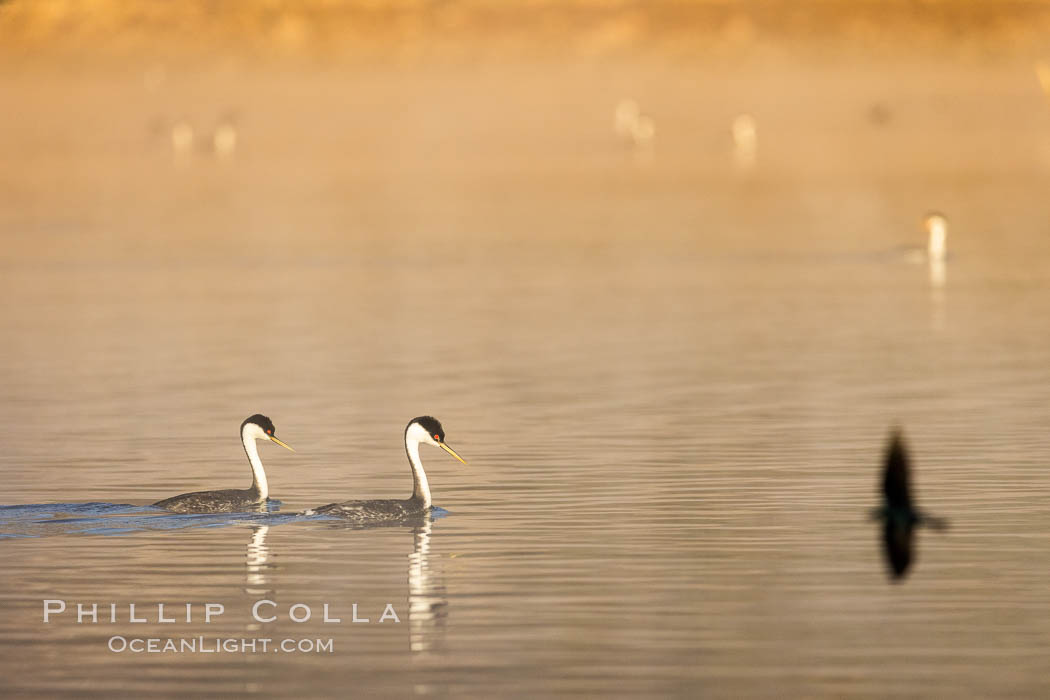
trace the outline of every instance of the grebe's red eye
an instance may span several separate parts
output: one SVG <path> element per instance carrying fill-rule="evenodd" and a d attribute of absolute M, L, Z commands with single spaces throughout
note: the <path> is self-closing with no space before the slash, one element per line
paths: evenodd
<path fill-rule="evenodd" d="M 273 432 L 272 429 L 268 429 L 267 428 L 266 433 L 272 435 Z"/>
<path fill-rule="evenodd" d="M 435 434 L 434 437 L 436 440 L 440 441 L 441 439 L 439 435 L 437 434 Z"/>

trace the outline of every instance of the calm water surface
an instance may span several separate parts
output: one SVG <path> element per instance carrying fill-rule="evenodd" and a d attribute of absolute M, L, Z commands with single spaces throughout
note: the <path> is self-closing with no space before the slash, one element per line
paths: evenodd
<path fill-rule="evenodd" d="M 422 451 L 441 517 L 411 526 L 351 531 L 327 521 L 265 517 L 190 523 L 140 509 L 58 508 L 1 513 L 2 533 L 34 535 L 0 540 L 0 689 L 13 696 L 364 695 L 383 697 L 693 696 L 930 697 L 1040 696 L 1048 692 L 1047 543 L 1050 262 L 1041 192 L 995 172 L 933 192 L 979 223 L 957 223 L 946 284 L 932 285 L 927 270 L 882 253 L 916 238 L 912 208 L 865 209 L 875 186 L 865 181 L 796 180 L 782 174 L 748 184 L 693 183 L 658 158 L 648 170 L 613 149 L 571 170 L 475 172 L 406 185 L 406 212 L 378 225 L 367 214 L 401 201 L 380 183 L 323 189 L 301 209 L 303 231 L 318 227 L 308 212 L 346 213 L 346 236 L 298 244 L 282 200 L 269 204 L 256 176 L 204 166 L 161 173 L 148 191 L 171 189 L 182 213 L 150 223 L 151 202 L 127 201 L 129 222 L 99 218 L 81 189 L 47 213 L 24 202 L 38 220 L 75 222 L 34 248 L 9 214 L 8 234 L 32 254 L 7 258 L 0 277 L 4 505 L 95 502 L 140 506 L 183 491 L 248 485 L 250 476 L 236 433 L 244 416 L 263 411 L 296 453 L 260 446 L 272 489 L 286 513 L 345 498 L 405 497 L 412 485 L 400 438 L 408 418 L 437 415 L 467 467 L 428 447 Z M 904 584 L 888 583 L 868 509 L 875 505 L 880 453 L 892 424 L 906 427 L 921 504 L 953 522 L 949 532 L 920 534 L 918 561 Z M 106 640 L 113 636 L 333 639 L 332 654 L 112 654 Z M 70 613 L 43 625 L 43 599 L 123 604 L 118 623 L 76 624 Z M 196 604 L 193 623 L 156 624 L 155 603 Z M 921 199 L 904 176 L 878 184 L 879 202 Z M 61 254 L 85 225 L 104 253 Z M 263 598 L 277 601 L 278 622 L 254 624 L 250 605 Z M 143 175 L 153 163 L 142 156 L 98 165 Z M 362 243 L 353 232 L 388 225 L 399 234 Z M 286 613 L 296 602 L 311 606 L 314 618 L 296 625 Z M 128 623 L 129 601 L 146 608 L 149 624 Z M 226 614 L 204 625 L 203 604 L 224 603 Z M 260 207 L 249 220 L 237 215 L 237 196 Z M 377 623 L 388 602 L 402 622 Z M 343 624 L 320 622 L 324 602 Z M 350 623 L 353 603 L 370 624 Z M 180 226 L 194 243 L 175 246 Z"/>

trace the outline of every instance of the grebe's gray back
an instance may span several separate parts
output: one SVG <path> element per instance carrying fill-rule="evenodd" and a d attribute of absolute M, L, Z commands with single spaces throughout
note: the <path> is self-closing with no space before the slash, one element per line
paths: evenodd
<path fill-rule="evenodd" d="M 230 512 L 259 509 L 268 499 L 268 482 L 256 445 L 256 440 L 268 440 L 293 451 L 291 447 L 275 437 L 275 427 L 269 418 L 260 414 L 256 414 L 246 419 L 241 425 L 240 433 L 243 446 L 252 470 L 253 479 L 251 487 L 247 489 L 232 489 L 194 492 L 178 495 L 152 504 L 175 512 L 186 513 Z"/>
<path fill-rule="evenodd" d="M 406 451 L 413 473 L 413 493 L 409 499 L 387 499 L 348 501 L 330 504 L 306 511 L 307 514 L 324 514 L 338 517 L 351 521 L 365 523 L 408 519 L 429 511 L 432 504 L 430 487 L 419 456 L 419 444 L 424 443 L 441 448 L 461 462 L 467 464 L 454 450 L 445 443 L 445 433 L 440 423 L 434 417 L 422 416 L 413 419 L 406 427 L 404 437 Z"/>

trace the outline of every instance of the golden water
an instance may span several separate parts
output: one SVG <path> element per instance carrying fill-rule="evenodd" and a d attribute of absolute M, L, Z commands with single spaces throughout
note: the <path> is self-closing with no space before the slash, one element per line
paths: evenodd
<path fill-rule="evenodd" d="M 200 74 L 171 71 L 164 91 L 147 91 L 136 67 L 72 81 L 46 72 L 2 76 L 4 93 L 20 97 L 20 117 L 5 116 L 0 174 L 0 361 L 3 504 L 95 501 L 139 505 L 188 490 L 247 486 L 249 477 L 236 429 L 247 414 L 265 412 L 296 453 L 261 446 L 273 494 L 286 513 L 345 498 L 406 497 L 412 486 L 400 439 L 407 419 L 433 413 L 469 466 L 423 449 L 436 504 L 450 512 L 427 526 L 345 531 L 320 520 L 159 529 L 78 513 L 55 525 L 11 516 L 2 531 L 38 536 L 0 540 L 0 688 L 10 695 L 73 696 L 232 694 L 515 697 L 562 696 L 1038 696 L 1048 692 L 1046 612 L 1050 275 L 1046 106 L 1027 67 L 917 64 L 898 82 L 892 69 L 792 66 L 775 75 L 689 66 L 455 69 L 416 73 L 333 72 Z M 917 563 L 903 585 L 888 584 L 872 522 L 881 450 L 891 425 L 903 425 L 912 448 L 920 504 L 953 522 L 948 533 L 921 533 Z M 106 648 L 110 636 L 332 638 L 333 654 L 115 654 Z M 110 604 L 226 604 L 226 613 L 211 624 L 100 623 L 42 622 L 43 599 Z M 899 244 L 923 244 L 917 220 L 930 207 L 949 213 L 951 259 L 943 285 L 891 252 Z M 168 131 L 181 114 L 205 127 L 230 107 L 238 110 L 238 151 L 227 160 L 197 149 L 173 155 Z M 624 94 L 637 96 L 658 124 L 652 151 L 618 142 L 612 131 L 612 108 Z M 734 159 L 728 123 L 745 108 L 758 119 L 758 157 L 750 169 Z M 252 628 L 252 602 L 276 600 L 280 621 Z M 295 602 L 310 605 L 315 619 L 296 625 L 285 614 Z M 877 99 L 889 104 L 888 124 L 866 118 Z M 376 623 L 389 601 L 402 623 Z M 324 602 L 343 624 L 319 622 Z M 372 624 L 349 623 L 353 602 Z"/>

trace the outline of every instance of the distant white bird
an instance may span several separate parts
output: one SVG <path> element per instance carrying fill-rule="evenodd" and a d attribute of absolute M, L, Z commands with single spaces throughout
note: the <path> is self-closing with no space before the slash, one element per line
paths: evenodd
<path fill-rule="evenodd" d="M 911 246 L 900 249 L 906 261 L 913 264 L 936 263 L 944 263 L 947 259 L 947 231 L 948 225 L 946 217 L 938 212 L 930 212 L 922 219 L 922 228 L 927 234 L 927 243 L 925 247 Z"/>
<path fill-rule="evenodd" d="M 217 125 L 212 135 L 212 146 L 214 154 L 220 157 L 229 157 L 233 155 L 237 147 L 238 135 L 237 129 L 231 121 L 224 121 Z"/>
<path fill-rule="evenodd" d="M 931 212 L 923 219 L 923 225 L 928 234 L 927 256 L 930 261 L 943 261 L 947 259 L 947 233 L 948 223 L 944 215 L 937 212 Z"/>
<path fill-rule="evenodd" d="M 1035 65 L 1036 76 L 1045 97 L 1050 101 L 1050 63 L 1043 61 L 1038 61 Z"/>
<path fill-rule="evenodd" d="M 640 114 L 640 108 L 638 102 L 632 99 L 625 98 L 620 101 L 615 108 L 614 117 L 614 129 L 617 135 L 623 138 L 629 138 L 632 133 Z"/>
<path fill-rule="evenodd" d="M 757 158 L 757 121 L 751 114 L 743 113 L 734 118 L 731 124 L 731 131 L 734 147 L 733 156 L 736 167 L 742 171 L 748 170 L 754 166 Z"/>
<path fill-rule="evenodd" d="M 641 114 L 639 117 L 632 132 L 632 136 L 636 146 L 644 146 L 649 144 L 654 140 L 656 133 L 655 121 L 649 115 Z"/>
<path fill-rule="evenodd" d="M 193 128 L 187 121 L 178 121 L 173 126 L 171 130 L 171 142 L 173 151 L 178 155 L 186 154 L 192 149 L 195 139 L 195 133 Z"/>
<path fill-rule="evenodd" d="M 617 135 L 623 139 L 629 140 L 637 147 L 646 147 L 652 144 L 656 134 L 655 122 L 652 117 L 642 112 L 637 101 L 626 97 L 617 104 L 614 114 L 614 129 Z"/>
<path fill-rule="evenodd" d="M 948 253 L 947 248 L 947 233 L 948 225 L 946 217 L 938 212 L 930 212 L 922 219 L 922 228 L 927 234 L 926 246 L 906 246 L 895 249 L 892 253 L 893 259 L 900 260 L 913 265 L 927 265 L 929 270 L 929 279 L 931 286 L 936 289 L 942 288 L 946 285 Z"/>
<path fill-rule="evenodd" d="M 927 254 L 929 270 L 929 279 L 931 287 L 935 289 L 941 289 L 946 286 L 947 278 L 947 220 L 941 213 L 932 212 L 924 218 L 924 227 L 928 232 Z M 942 298 L 934 301 L 943 302 Z"/>

